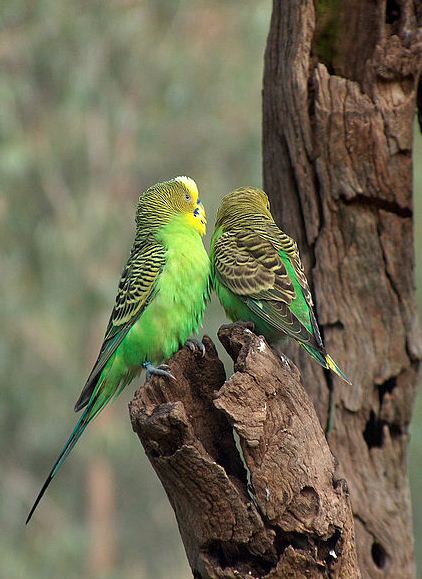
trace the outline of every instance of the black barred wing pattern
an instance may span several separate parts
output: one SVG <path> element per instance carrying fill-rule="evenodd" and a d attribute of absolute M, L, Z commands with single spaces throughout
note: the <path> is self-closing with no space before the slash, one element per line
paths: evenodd
<path fill-rule="evenodd" d="M 165 262 L 165 250 L 163 246 L 157 242 L 144 245 L 140 248 L 135 247 L 132 251 L 121 277 L 114 307 L 106 333 L 105 340 L 109 339 L 121 327 L 137 318 L 140 312 L 148 302 L 150 298 L 157 278 Z"/>
<path fill-rule="evenodd" d="M 133 324 L 140 316 L 156 292 L 159 275 L 165 264 L 165 248 L 154 239 L 141 245 L 134 245 L 127 263 L 122 273 L 114 306 L 98 358 L 75 406 L 77 412 L 87 404 L 94 389 L 100 374 L 107 362 L 120 344 Z"/>
<path fill-rule="evenodd" d="M 214 246 L 214 261 L 216 274 L 222 283 L 236 295 L 258 299 L 267 299 L 291 303 L 295 296 L 295 292 L 285 268 L 276 250 L 267 240 L 252 231 L 246 230 L 242 231 L 232 231 L 225 233 L 219 237 Z"/>
<path fill-rule="evenodd" d="M 313 303 L 312 297 L 301 259 L 296 241 L 281 230 L 279 228 L 275 223 L 270 223 L 265 224 L 265 229 L 261 232 L 271 243 L 278 251 L 283 251 L 287 254 L 294 269 L 298 280 L 302 288 L 307 303 L 312 307 Z"/>
<path fill-rule="evenodd" d="M 284 251 L 288 256 L 296 274 L 306 300 L 310 307 L 311 321 L 313 317 L 311 295 L 299 256 L 296 243 L 274 225 L 277 231 L 269 231 L 268 226 L 260 228 L 256 223 L 253 229 L 231 230 L 221 235 L 214 244 L 214 262 L 215 274 L 222 284 L 245 302 L 253 313 L 275 329 L 305 344 L 320 348 L 320 339 L 318 330 L 313 334 L 309 332 L 292 311 L 291 306 L 296 297 L 295 289 L 281 258 L 279 252 Z"/>

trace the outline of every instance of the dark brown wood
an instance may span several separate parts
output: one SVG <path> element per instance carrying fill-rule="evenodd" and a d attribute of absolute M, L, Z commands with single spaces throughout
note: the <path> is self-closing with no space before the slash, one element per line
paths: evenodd
<path fill-rule="evenodd" d="M 408 434 L 421 352 L 421 342 L 415 307 L 412 202 L 412 134 L 422 53 L 421 36 L 417 21 L 421 14 L 421 1 L 403 0 L 304 0 L 300 2 L 275 0 L 265 59 L 263 120 L 264 188 L 269 195 L 276 220 L 285 231 L 297 239 L 314 294 L 320 324 L 328 351 L 353 381 L 353 388 L 331 377 L 302 354 L 288 350 L 300 366 L 305 386 L 313 401 L 322 424 L 327 424 L 328 395 L 335 381 L 336 424 L 329 438 L 330 447 L 350 488 L 360 568 L 364 577 L 410 578 L 415 575 L 406 457 Z"/>
<path fill-rule="evenodd" d="M 355 578 L 360 576 L 356 558 L 353 520 L 346 482 L 336 474 L 335 463 L 312 403 L 302 386 L 298 370 L 290 363 L 274 354 L 263 339 L 253 334 L 245 324 L 222 326 L 218 336 L 235 362 L 235 373 L 226 382 L 224 368 L 210 339 L 205 336 L 206 356 L 202 358 L 185 348 L 178 352 L 169 363 L 177 382 L 154 378 L 138 390 L 130 406 L 132 425 L 164 487 L 175 513 L 194 578 L 276 578 L 297 577 L 320 578 Z"/>

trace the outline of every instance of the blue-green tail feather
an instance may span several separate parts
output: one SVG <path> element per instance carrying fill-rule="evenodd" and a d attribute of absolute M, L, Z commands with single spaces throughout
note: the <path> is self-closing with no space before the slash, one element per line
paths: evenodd
<path fill-rule="evenodd" d="M 118 388 L 118 384 L 113 378 L 110 372 L 110 367 L 106 367 L 102 372 L 93 392 L 85 409 L 68 439 L 65 445 L 53 466 L 32 507 L 26 521 L 28 523 L 51 482 L 78 441 L 87 426 L 99 413 L 115 395 Z"/>
<path fill-rule="evenodd" d="M 86 427 L 93 417 L 91 412 L 95 404 L 95 398 L 93 398 L 89 403 L 84 412 L 78 421 L 56 461 L 53 466 L 38 495 L 34 503 L 26 520 L 27 525 L 51 482 L 70 453 L 76 444 Z"/>

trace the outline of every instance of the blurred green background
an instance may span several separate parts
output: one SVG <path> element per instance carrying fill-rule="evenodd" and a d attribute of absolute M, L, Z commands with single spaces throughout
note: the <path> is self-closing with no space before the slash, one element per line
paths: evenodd
<path fill-rule="evenodd" d="M 98 351 L 115 295 L 117 283 L 134 234 L 134 214 L 138 192 L 155 182 L 184 173 L 198 181 L 211 225 L 219 199 L 228 189 L 244 184 L 261 185 L 261 88 L 263 55 L 271 8 L 270 0 L 219 1 L 133 0 L 2 0 L 0 18 L 0 223 L 2 304 L 0 310 L 1 430 L 0 575 L 10 579 L 64 577 L 187 579 L 190 574 L 172 510 L 130 426 L 126 406 L 138 384 L 134 384 L 90 428 L 46 496 L 29 528 L 23 525 L 32 500 L 75 421 L 72 408 Z M 419 398 L 412 429 L 410 464 L 412 479 L 416 542 L 422 542 L 422 402 Z M 417 247 L 422 247 L 422 165 L 416 164 Z M 213 337 L 224 316 L 214 301 L 207 313 L 205 329 Z M 422 160 L 422 140 L 417 136 L 415 159 Z M 418 268 L 418 282 L 422 289 L 422 268 Z"/>

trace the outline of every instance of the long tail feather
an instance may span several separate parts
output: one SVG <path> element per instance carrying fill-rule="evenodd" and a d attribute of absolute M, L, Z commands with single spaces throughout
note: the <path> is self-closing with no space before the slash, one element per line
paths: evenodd
<path fill-rule="evenodd" d="M 337 375 L 350 385 L 352 385 L 351 381 L 342 371 L 328 354 L 327 354 L 325 358 L 328 368 Z"/>
<path fill-rule="evenodd" d="M 93 397 L 80 418 L 57 459 L 52 468 L 39 493 L 32 507 L 26 520 L 27 525 L 51 482 L 70 453 L 74 447 L 90 421 L 94 416 L 90 414 L 96 401 L 94 397 Z"/>
<path fill-rule="evenodd" d="M 327 354 L 323 354 L 314 348 L 305 344 L 301 344 L 301 345 L 313 359 L 317 361 L 323 367 L 330 370 L 341 378 L 350 385 L 352 385 L 352 383 L 348 377 L 344 374 L 331 357 Z"/>

